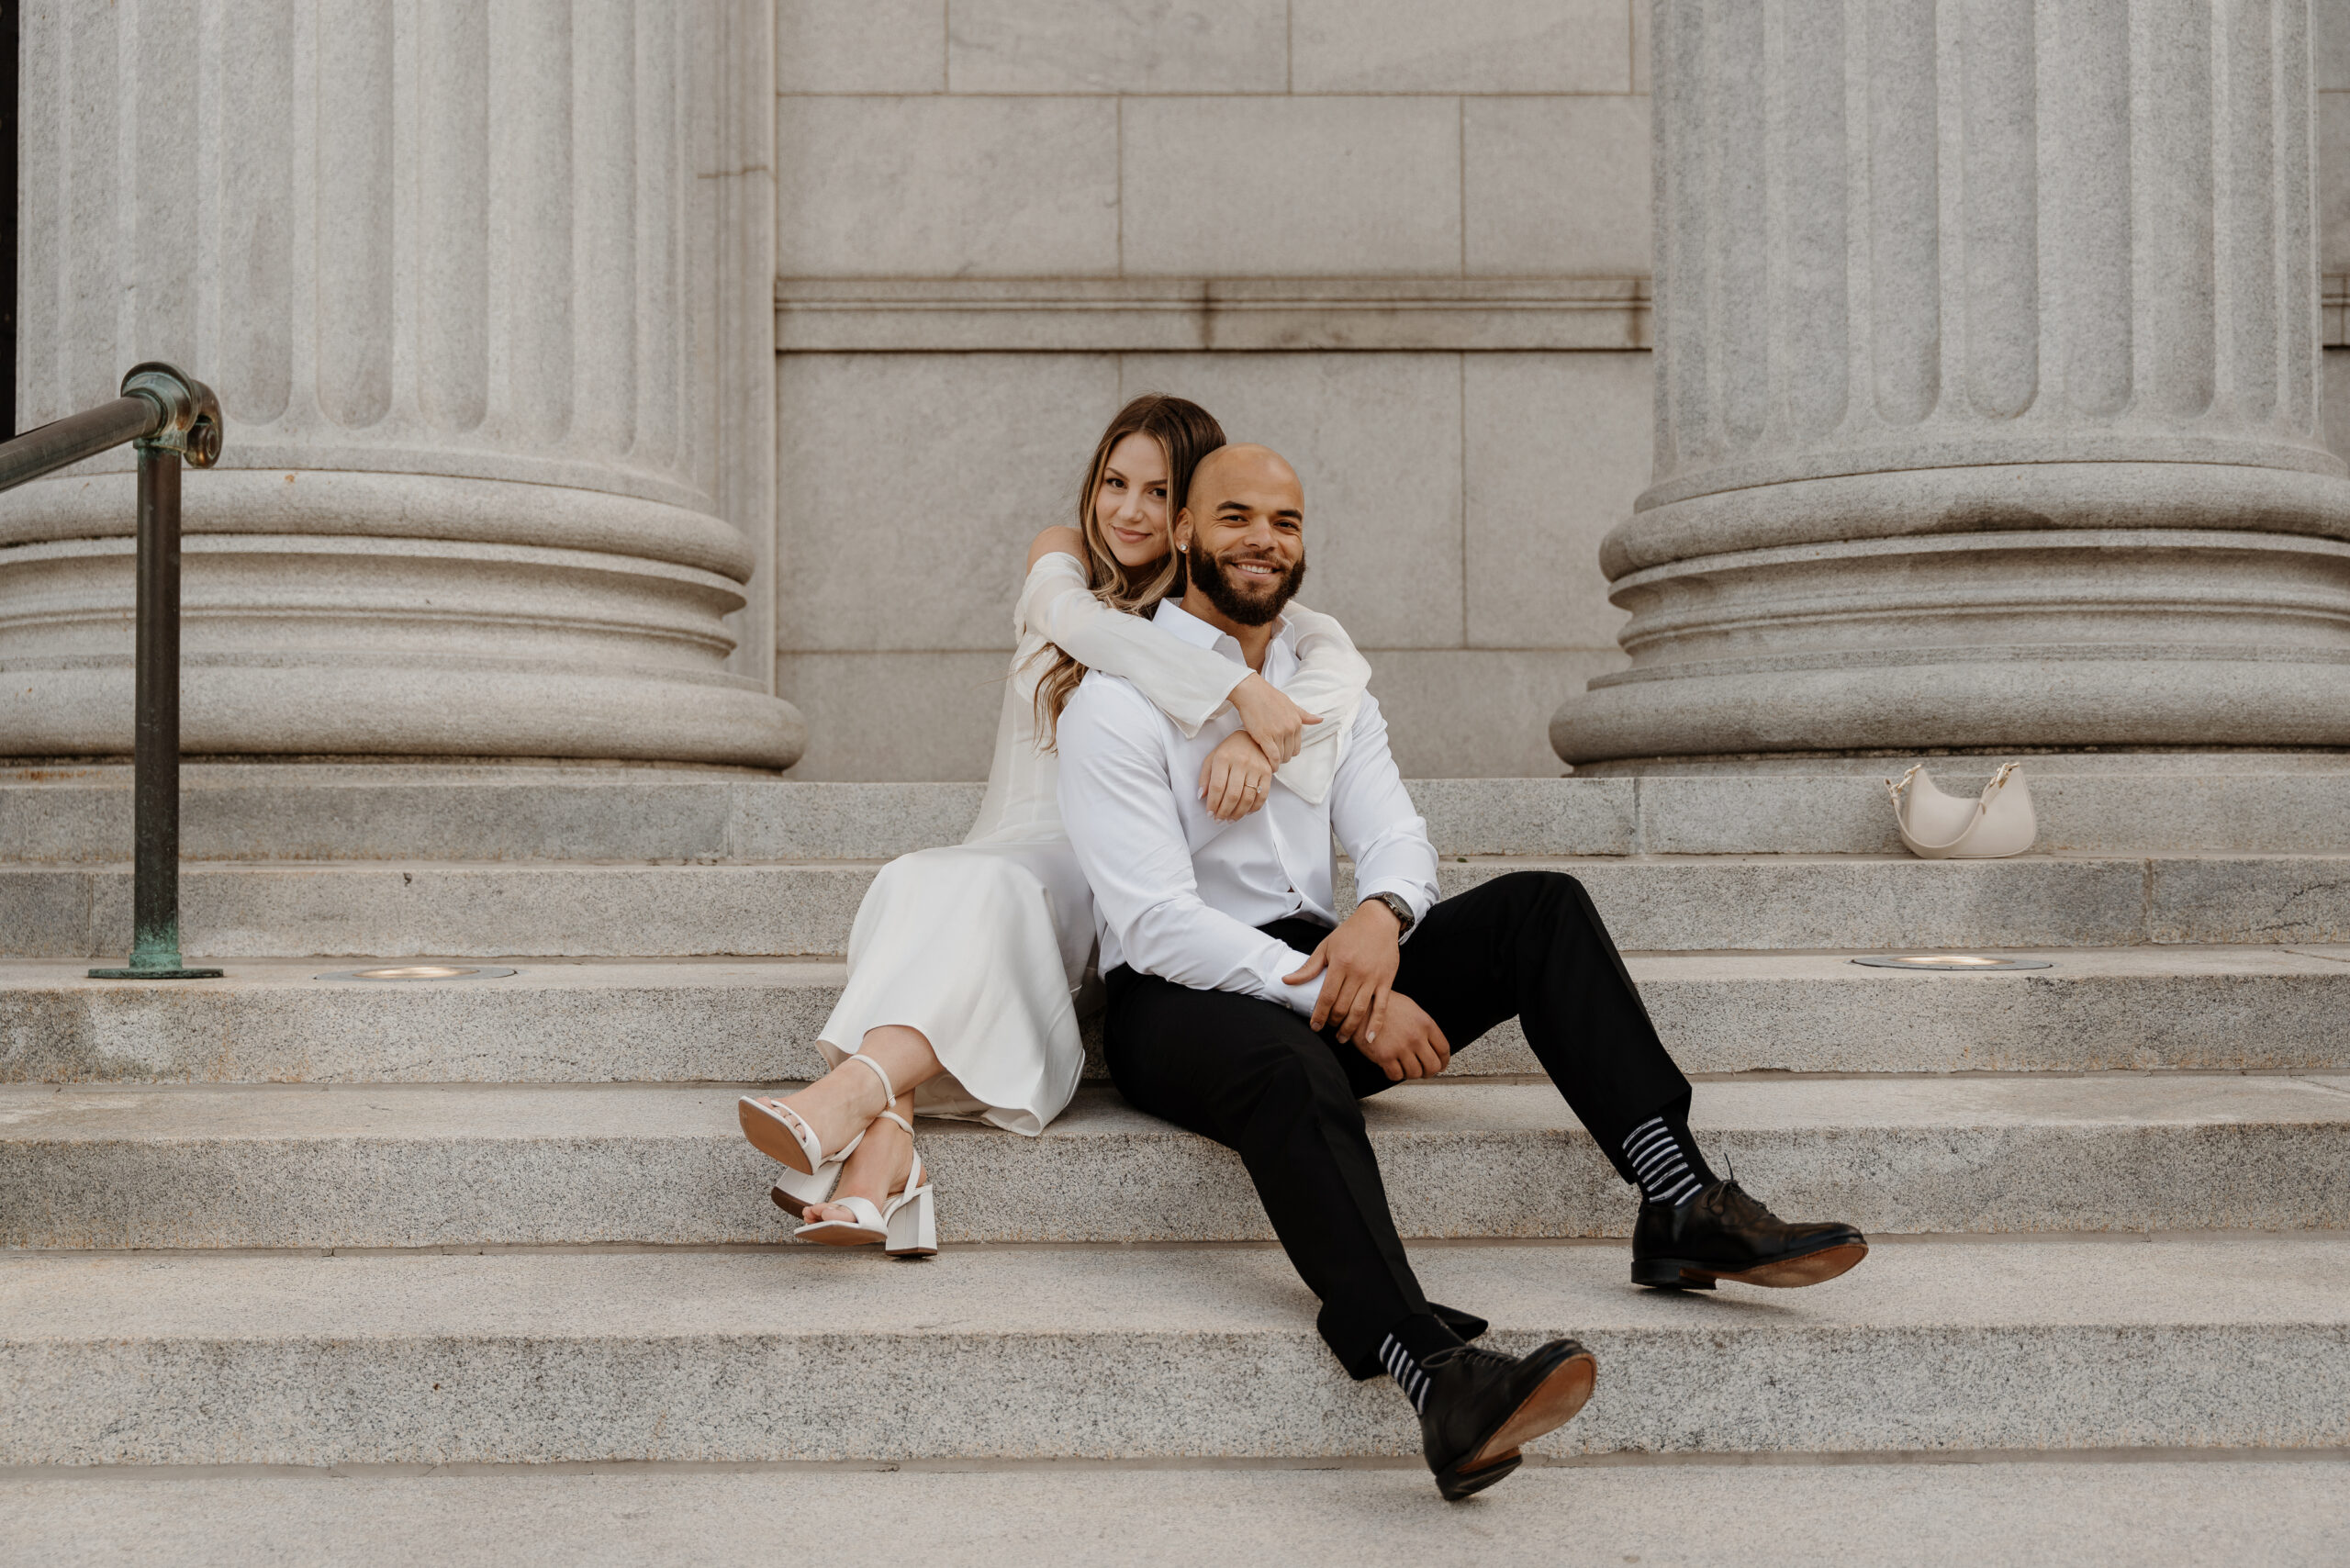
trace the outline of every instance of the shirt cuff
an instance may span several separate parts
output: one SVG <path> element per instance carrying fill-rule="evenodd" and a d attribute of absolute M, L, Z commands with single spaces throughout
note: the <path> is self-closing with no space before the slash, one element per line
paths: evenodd
<path fill-rule="evenodd" d="M 1289 949 L 1291 961 L 1284 963 L 1275 970 L 1272 978 L 1278 997 L 1302 1016 L 1310 1017 L 1319 1002 L 1327 973 L 1326 969 L 1304 983 L 1289 984 L 1279 977 L 1297 972 L 1309 961 L 1310 956 Z"/>
<path fill-rule="evenodd" d="M 1385 879 L 1371 882 L 1359 890 L 1357 905 L 1380 893 L 1392 893 L 1401 898 L 1413 913 L 1413 920 L 1409 927 L 1400 935 L 1398 943 L 1406 942 L 1418 931 L 1434 902 L 1427 897 L 1425 887 L 1404 879 Z"/>

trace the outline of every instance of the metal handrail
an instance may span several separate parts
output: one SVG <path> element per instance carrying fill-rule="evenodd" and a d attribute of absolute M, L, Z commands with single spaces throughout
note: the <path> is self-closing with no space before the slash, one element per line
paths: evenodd
<path fill-rule="evenodd" d="M 133 942 L 127 967 L 91 969 L 91 978 L 159 980 L 219 977 L 218 969 L 188 968 L 181 960 L 178 913 L 181 465 L 212 467 L 221 453 L 223 423 L 212 389 L 166 364 L 150 361 L 132 367 L 116 400 L 46 425 L 0 445 L 0 492 L 129 442 L 138 450 Z"/>

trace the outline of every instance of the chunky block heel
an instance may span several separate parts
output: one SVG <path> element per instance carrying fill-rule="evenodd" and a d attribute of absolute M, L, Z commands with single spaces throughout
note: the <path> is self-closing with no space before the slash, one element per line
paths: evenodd
<path fill-rule="evenodd" d="M 854 1195 L 832 1200 L 856 1216 L 851 1220 L 823 1220 L 802 1225 L 793 1234 L 798 1239 L 834 1246 L 882 1245 L 891 1256 L 925 1256 L 937 1251 L 933 1207 L 934 1191 L 919 1152 L 914 1152 L 904 1186 L 879 1206 L 864 1197 Z M 885 1110 L 878 1118 L 890 1121 L 912 1134 L 911 1123 L 892 1110 Z"/>
<path fill-rule="evenodd" d="M 925 1257 L 934 1255 L 938 1249 L 934 1219 L 934 1187 L 925 1183 L 908 1195 L 903 1204 L 890 1213 L 886 1222 L 885 1253 L 892 1257 Z"/>

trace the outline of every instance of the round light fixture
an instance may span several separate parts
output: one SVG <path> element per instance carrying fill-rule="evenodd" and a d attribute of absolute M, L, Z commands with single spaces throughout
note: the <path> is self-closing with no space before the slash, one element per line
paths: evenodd
<path fill-rule="evenodd" d="M 377 968 L 318 975 L 313 978 L 323 980 L 396 981 L 418 981 L 504 978 L 517 973 L 513 969 L 469 967 L 448 965 L 412 965 Z"/>
<path fill-rule="evenodd" d="M 2043 969 L 2054 967 L 2048 959 L 1961 954 L 1924 954 L 1920 955 L 1873 955 L 1854 958 L 1850 961 L 1862 966 L 1899 969 L 1949 972 L 1983 972 Z"/>

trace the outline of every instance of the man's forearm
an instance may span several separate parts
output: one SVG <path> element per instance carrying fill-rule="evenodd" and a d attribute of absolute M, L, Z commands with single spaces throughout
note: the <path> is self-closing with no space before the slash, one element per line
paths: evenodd
<path fill-rule="evenodd" d="M 1307 955 L 1211 907 L 1192 896 L 1159 903 L 1121 922 L 1105 907 L 1104 919 L 1117 935 L 1125 961 L 1136 970 L 1195 989 L 1226 991 L 1260 997 L 1310 1016 L 1322 991 L 1321 978 L 1292 985 L 1283 979 L 1306 964 Z"/>

